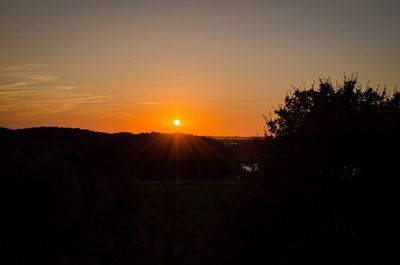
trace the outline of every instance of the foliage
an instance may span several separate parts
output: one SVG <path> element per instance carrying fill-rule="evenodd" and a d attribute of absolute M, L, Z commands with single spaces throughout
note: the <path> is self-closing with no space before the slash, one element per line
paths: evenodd
<path fill-rule="evenodd" d="M 276 118 L 267 119 L 266 123 L 270 133 L 276 136 L 297 136 L 319 137 L 324 136 L 367 135 L 386 134 L 391 132 L 391 129 L 398 128 L 393 115 L 397 115 L 400 95 L 397 91 L 391 96 L 387 95 L 386 89 L 379 91 L 369 86 L 365 89 L 357 85 L 357 77 L 345 78 L 343 85 L 336 88 L 329 79 L 321 80 L 318 90 L 313 88 L 304 90 L 296 89 L 289 95 L 285 97 L 284 105 L 275 110 Z"/>
<path fill-rule="evenodd" d="M 243 191 L 237 194 L 232 194 L 220 208 L 221 215 L 219 227 L 222 231 L 216 239 L 223 242 L 215 246 L 218 264 L 240 264 L 244 262 L 264 261 L 273 264 L 387 264 L 394 256 L 395 252 L 391 243 L 395 239 L 392 232 L 396 230 L 395 216 L 396 202 L 398 201 L 397 182 L 399 169 L 396 162 L 399 156 L 400 144 L 400 114 L 399 101 L 400 95 L 397 91 L 391 95 L 370 87 L 363 89 L 357 85 L 357 77 L 346 78 L 341 86 L 335 88 L 329 80 L 321 80 L 318 89 L 296 89 L 285 98 L 285 104 L 274 111 L 277 116 L 266 119 L 266 123 L 269 130 L 266 141 L 268 147 L 265 151 L 259 172 L 243 187 Z"/>

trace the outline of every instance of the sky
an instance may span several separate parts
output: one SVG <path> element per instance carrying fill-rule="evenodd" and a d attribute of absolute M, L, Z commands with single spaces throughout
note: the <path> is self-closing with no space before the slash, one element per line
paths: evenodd
<path fill-rule="evenodd" d="M 361 85 L 386 86 L 390 92 L 400 83 L 400 1 L 282 1 L 206 1 L 187 1 L 69 0 L 0 0 L 0 127 L 17 128 L 45 126 L 78 127 L 107 132 L 180 132 L 201 135 L 228 136 L 255 136 L 264 134 L 265 126 L 263 115 L 268 115 L 279 105 L 292 87 L 307 87 L 325 77 L 341 82 L 345 76 L 357 72 Z M 173 119 L 181 119 L 181 126 L 173 126 Z"/>

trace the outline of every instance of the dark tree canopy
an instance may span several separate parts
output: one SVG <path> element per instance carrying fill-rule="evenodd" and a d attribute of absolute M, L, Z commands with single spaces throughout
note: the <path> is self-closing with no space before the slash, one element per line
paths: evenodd
<path fill-rule="evenodd" d="M 399 129 L 400 96 L 400 92 L 395 92 L 391 95 L 388 95 L 385 89 L 381 91 L 368 86 L 364 89 L 357 85 L 358 81 L 356 77 L 346 78 L 341 86 L 335 87 L 329 79 L 321 80 L 318 89 L 311 88 L 303 90 L 299 89 L 295 89 L 292 93 L 285 98 L 284 105 L 275 110 L 276 118 L 271 118 L 266 120 L 268 130 L 272 135 L 279 136 L 302 136 L 355 135 L 390 134 Z"/>
<path fill-rule="evenodd" d="M 392 177 L 398 170 L 396 166 L 396 160 L 400 153 L 400 92 L 389 94 L 384 90 L 375 89 L 369 86 L 365 88 L 359 87 L 357 77 L 345 78 L 343 84 L 335 87 L 330 80 L 320 80 L 319 89 L 295 89 L 285 100 L 284 105 L 275 110 L 276 117 L 265 120 L 268 128 L 278 147 L 281 158 L 278 163 L 275 157 L 273 164 L 283 164 L 279 171 L 285 174 L 289 171 L 295 171 L 297 175 L 304 175 L 302 181 L 314 185 L 320 181 L 325 174 L 331 177 L 324 178 L 328 183 L 337 179 L 350 179 L 354 180 L 363 175 L 362 182 L 373 182 L 377 185 L 394 181 Z M 328 187 L 336 187 L 333 183 Z"/>
<path fill-rule="evenodd" d="M 357 82 L 357 77 L 346 78 L 341 86 L 334 86 L 330 80 L 321 80 L 318 88 L 296 89 L 286 97 L 283 105 L 275 110 L 275 116 L 266 119 L 268 132 L 260 169 L 241 191 L 231 195 L 226 204 L 221 204 L 221 228 L 226 241 L 216 246 L 220 264 L 267 263 L 276 264 L 390 264 L 396 253 L 392 243 L 397 237 L 393 235 L 397 225 L 395 219 L 398 197 L 398 186 L 400 147 L 400 92 L 389 93 L 371 87 L 361 88 Z"/>

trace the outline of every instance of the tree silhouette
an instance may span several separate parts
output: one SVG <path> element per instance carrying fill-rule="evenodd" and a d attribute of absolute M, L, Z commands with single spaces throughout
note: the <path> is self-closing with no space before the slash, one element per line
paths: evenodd
<path fill-rule="evenodd" d="M 399 92 L 390 95 L 384 90 L 380 91 L 369 86 L 364 89 L 358 85 L 357 77 L 345 78 L 342 85 L 335 87 L 329 79 L 321 80 L 318 88 L 302 89 L 294 89 L 285 99 L 284 104 L 275 110 L 275 115 L 266 119 L 267 130 L 266 147 L 259 172 L 243 187 L 243 191 L 232 195 L 220 208 L 220 236 L 215 240 L 224 242 L 216 245 L 216 260 L 221 264 L 251 263 L 260 260 L 274 264 L 359 264 L 363 263 L 384 264 L 389 263 L 396 253 L 391 243 L 394 239 L 396 203 L 399 199 L 397 189 L 399 169 L 396 162 L 399 156 L 400 145 L 399 136 L 400 116 Z"/>

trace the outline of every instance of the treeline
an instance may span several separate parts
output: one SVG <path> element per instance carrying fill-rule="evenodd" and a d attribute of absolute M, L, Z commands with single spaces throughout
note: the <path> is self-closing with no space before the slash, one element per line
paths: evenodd
<path fill-rule="evenodd" d="M 66 163 L 76 171 L 88 174 L 111 176 L 119 170 L 129 170 L 133 176 L 139 180 L 211 180 L 215 179 L 222 180 L 230 179 L 236 167 L 233 151 L 221 142 L 210 138 L 183 134 L 172 134 L 150 133 L 139 134 L 121 133 L 110 134 L 78 129 L 41 127 L 37 128 L 11 130 L 0 127 L 0 154 L 2 162 L 9 161 L 28 162 L 37 157 L 57 159 Z"/>

